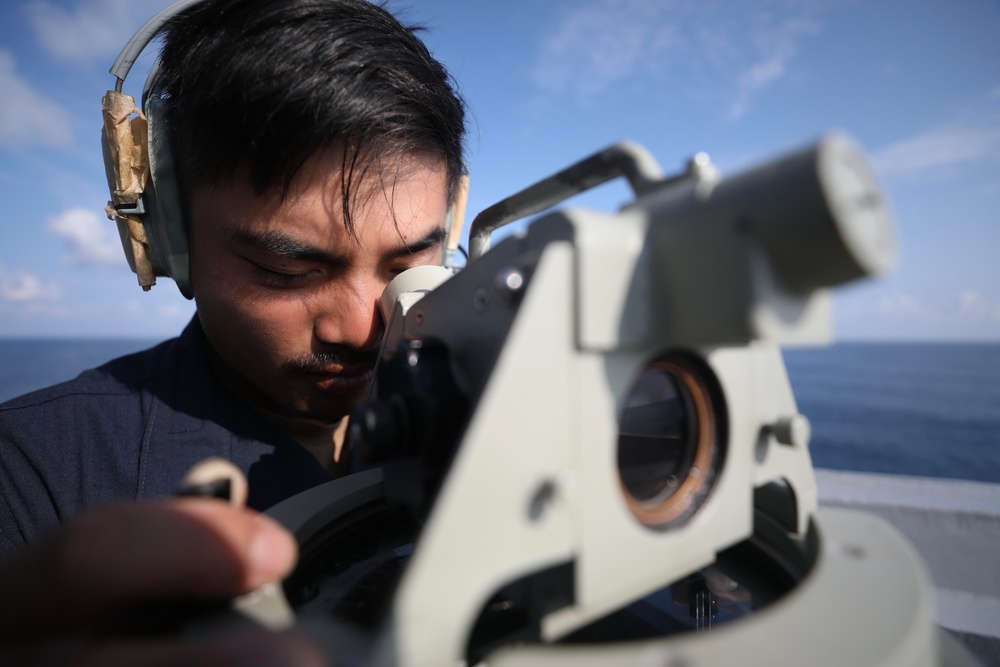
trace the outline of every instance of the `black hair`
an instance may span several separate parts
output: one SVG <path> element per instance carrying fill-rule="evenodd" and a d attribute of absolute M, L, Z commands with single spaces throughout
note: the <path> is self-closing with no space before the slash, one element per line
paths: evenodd
<path fill-rule="evenodd" d="M 245 168 L 257 195 L 278 191 L 283 198 L 306 160 L 324 148 L 343 148 L 343 213 L 348 232 L 353 231 L 350 213 L 351 185 L 373 169 L 382 170 L 393 160 L 416 154 L 438 155 L 446 165 L 449 203 L 453 202 L 463 170 L 464 106 L 444 66 L 434 58 L 412 28 L 404 26 L 384 8 L 363 0 L 202 0 L 169 23 L 160 57 L 161 81 L 155 93 L 166 99 L 166 130 L 173 152 L 186 210 L 191 189 L 198 184 L 216 184 Z"/>

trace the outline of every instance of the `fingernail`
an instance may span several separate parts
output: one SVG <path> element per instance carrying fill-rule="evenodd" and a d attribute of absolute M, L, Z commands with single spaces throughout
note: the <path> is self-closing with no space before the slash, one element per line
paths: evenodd
<path fill-rule="evenodd" d="M 284 576 L 292 570 L 297 556 L 297 545 L 292 535 L 275 521 L 264 515 L 258 515 L 255 519 L 257 523 L 257 529 L 252 539 L 250 554 L 251 562 L 254 569 L 254 586 L 268 582 Z"/>

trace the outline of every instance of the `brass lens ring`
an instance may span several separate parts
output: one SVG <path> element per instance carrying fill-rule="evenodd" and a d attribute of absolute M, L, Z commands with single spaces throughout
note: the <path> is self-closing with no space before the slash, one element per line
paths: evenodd
<path fill-rule="evenodd" d="M 705 500 L 714 482 L 721 458 L 713 397 L 701 374 L 688 362 L 678 355 L 655 361 L 646 366 L 629 388 L 622 410 L 617 456 L 620 485 L 630 512 L 644 525 L 657 528 L 671 527 L 684 523 Z"/>

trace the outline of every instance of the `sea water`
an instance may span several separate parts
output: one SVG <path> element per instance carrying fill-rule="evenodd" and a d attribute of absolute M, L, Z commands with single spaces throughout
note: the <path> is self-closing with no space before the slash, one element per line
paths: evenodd
<path fill-rule="evenodd" d="M 800 410 L 812 423 L 813 438 L 810 446 L 815 466 L 824 468 L 966 479 L 1000 483 L 1000 344 L 944 343 L 841 343 L 828 348 L 785 350 L 785 361 Z"/>
<path fill-rule="evenodd" d="M 40 388 L 75 378 L 81 371 L 98 366 L 111 359 L 153 346 L 159 341 L 130 339 L 116 340 L 84 339 L 0 339 L 0 402 Z"/>
<path fill-rule="evenodd" d="M 840 343 L 827 348 L 785 350 L 785 361 L 800 410 L 812 423 L 811 453 L 817 467 L 847 470 L 966 479 L 1000 483 L 1000 344 L 914 343 Z M 76 376 L 80 372 L 112 358 L 151 346 L 156 340 L 28 340 L 0 339 L 0 401 Z"/>

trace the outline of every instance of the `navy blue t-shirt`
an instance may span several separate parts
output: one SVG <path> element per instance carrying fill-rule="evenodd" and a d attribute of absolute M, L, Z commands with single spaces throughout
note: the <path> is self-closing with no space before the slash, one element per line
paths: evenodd
<path fill-rule="evenodd" d="M 209 346 L 196 316 L 180 337 L 85 372 L 73 380 L 22 396 L 0 405 L 0 555 L 6 554 L 86 509 L 113 502 L 161 499 L 172 495 L 191 466 L 212 455 L 228 459 L 245 472 L 249 483 L 248 506 L 261 510 L 331 478 L 314 456 L 222 386 L 209 368 Z"/>

